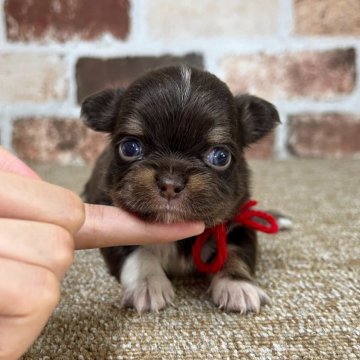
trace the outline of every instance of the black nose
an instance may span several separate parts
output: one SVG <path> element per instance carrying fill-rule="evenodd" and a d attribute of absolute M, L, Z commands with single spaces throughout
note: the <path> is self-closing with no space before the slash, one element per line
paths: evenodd
<path fill-rule="evenodd" d="M 179 196 L 179 195 L 183 190 L 185 187 L 185 183 L 184 179 L 177 175 L 171 174 L 167 174 L 165 175 L 157 175 L 156 178 L 156 182 L 159 189 L 160 193 L 161 196 L 169 200 L 171 200 Z"/>

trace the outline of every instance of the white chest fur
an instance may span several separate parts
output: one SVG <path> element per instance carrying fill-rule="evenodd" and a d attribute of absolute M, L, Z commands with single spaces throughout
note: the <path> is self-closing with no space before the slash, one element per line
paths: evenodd
<path fill-rule="evenodd" d="M 169 244 L 159 244 L 144 246 L 144 248 L 153 254 L 158 260 L 162 267 L 168 274 L 180 276 L 181 275 L 185 275 L 194 272 L 194 267 L 193 263 L 191 259 L 187 259 L 179 253 L 178 249 L 175 243 L 171 243 Z"/>

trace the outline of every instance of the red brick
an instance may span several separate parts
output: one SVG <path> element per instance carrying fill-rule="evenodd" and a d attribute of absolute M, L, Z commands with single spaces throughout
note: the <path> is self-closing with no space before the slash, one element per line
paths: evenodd
<path fill-rule="evenodd" d="M 271 99 L 296 99 L 300 98 L 321 99 L 332 99 L 352 92 L 356 82 L 355 49 L 339 49 L 330 51 L 318 52 L 314 51 L 274 55 L 259 54 L 249 55 L 230 56 L 223 59 L 222 66 L 225 76 L 225 80 L 233 91 L 240 93 L 248 92 Z"/>
<path fill-rule="evenodd" d="M 64 164 L 79 163 L 92 163 L 97 157 L 103 149 L 106 143 L 106 136 L 102 133 L 97 133 L 85 127 L 80 120 L 74 119 L 34 118 L 22 118 L 14 121 L 12 140 L 12 144 L 14 149 L 20 157 L 27 161 L 42 162 L 55 162 Z"/>
<path fill-rule="evenodd" d="M 273 156 L 274 144 L 274 138 L 275 138 L 273 133 L 271 133 L 256 143 L 251 145 L 245 154 L 247 158 L 258 159 L 260 159 L 269 158 Z"/>
<path fill-rule="evenodd" d="M 294 8 L 295 28 L 295 33 L 303 35 L 346 35 L 355 36 L 360 35 L 360 0 L 295 0 Z"/>
<path fill-rule="evenodd" d="M 90 58 L 80 58 L 76 66 L 76 77 L 78 89 L 77 96 L 79 104 L 86 96 L 106 88 L 119 86 L 126 87 L 139 76 L 150 69 L 177 63 L 187 63 L 190 65 L 203 68 L 203 60 L 201 55 L 193 54 L 189 54 L 182 57 L 169 56 L 153 57 L 133 57 L 106 59 Z"/>
<path fill-rule="evenodd" d="M 88 40 L 96 39 L 105 33 L 109 33 L 119 39 L 125 39 L 129 31 L 129 0 L 82 0 L 6 0 L 4 5 L 5 11 L 7 38 L 12 41 L 22 41 L 29 42 L 34 40 L 41 41 L 55 40 L 63 42 L 69 40 L 83 39 Z"/>
<path fill-rule="evenodd" d="M 343 114 L 335 113 L 328 114 L 305 114 L 290 116 L 289 123 L 288 147 L 290 152 L 298 156 L 307 157 L 360 157 L 360 115 Z"/>

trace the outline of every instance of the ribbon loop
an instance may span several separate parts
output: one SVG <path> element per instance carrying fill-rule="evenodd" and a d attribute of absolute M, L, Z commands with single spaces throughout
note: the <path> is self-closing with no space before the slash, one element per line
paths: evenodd
<path fill-rule="evenodd" d="M 203 233 L 199 235 L 196 239 L 192 249 L 193 259 L 198 271 L 208 273 L 215 273 L 221 270 L 227 258 L 227 243 L 226 239 L 227 233 L 226 225 L 223 223 L 215 226 L 215 227 L 206 229 Z M 251 209 L 258 203 L 252 199 L 242 206 L 239 213 L 232 219 L 237 223 L 252 229 L 271 234 L 277 233 L 279 229 L 275 218 L 271 215 L 265 212 L 254 210 Z M 216 255 L 213 261 L 209 263 L 204 263 L 201 257 L 202 250 L 205 244 L 211 236 L 215 236 L 217 251 Z M 263 220 L 261 222 L 255 221 L 257 219 Z"/>
<path fill-rule="evenodd" d="M 256 210 L 250 209 L 258 203 L 255 201 L 249 201 L 242 207 L 240 212 L 234 219 L 235 222 L 243 225 L 250 228 L 266 233 L 273 234 L 278 232 L 279 228 L 275 218 L 271 215 L 265 212 Z M 256 221 L 256 218 L 263 221 Z"/>
<path fill-rule="evenodd" d="M 193 259 L 195 264 L 197 268 L 200 272 L 211 273 L 216 273 L 221 269 L 227 258 L 227 250 L 223 251 L 224 243 L 226 246 L 226 228 L 224 224 L 220 224 L 212 228 L 207 229 L 201 234 L 197 238 L 193 246 Z M 215 237 L 217 248 L 216 256 L 212 262 L 208 263 L 203 262 L 201 256 L 202 250 L 204 246 L 207 241 L 213 234 Z"/>

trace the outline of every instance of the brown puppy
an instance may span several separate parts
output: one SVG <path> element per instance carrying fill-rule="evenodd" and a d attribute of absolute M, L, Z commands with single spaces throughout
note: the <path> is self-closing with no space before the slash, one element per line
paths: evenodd
<path fill-rule="evenodd" d="M 279 116 L 274 106 L 264 100 L 249 95 L 233 96 L 226 85 L 210 73 L 183 65 L 164 68 L 150 72 L 136 81 L 126 89 L 107 90 L 88 97 L 82 105 L 82 118 L 89 127 L 110 134 L 111 143 L 99 159 L 85 190 L 86 202 L 118 206 L 148 221 L 171 222 L 203 220 L 207 227 L 230 221 L 249 197 L 249 171 L 244 156 L 244 151 L 248 145 L 260 139 L 279 123 Z M 173 301 L 174 292 L 168 276 L 190 274 L 196 272 L 191 254 L 194 237 L 174 243 L 148 246 L 115 247 L 103 249 L 102 253 L 112 274 L 121 282 L 124 288 L 123 304 L 135 307 L 138 311 L 159 310 Z M 255 231 L 237 225 L 229 227 L 228 242 L 228 258 L 221 271 L 212 276 L 210 290 L 214 303 L 226 310 L 244 313 L 251 311 L 258 312 L 261 306 L 269 301 L 268 297 L 254 282 L 257 237 Z M 213 259 L 216 249 L 211 240 L 201 255 L 206 262 Z"/>

